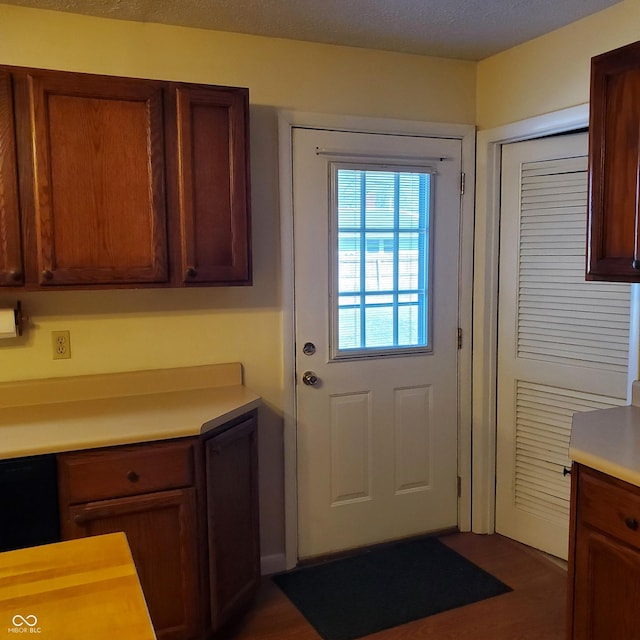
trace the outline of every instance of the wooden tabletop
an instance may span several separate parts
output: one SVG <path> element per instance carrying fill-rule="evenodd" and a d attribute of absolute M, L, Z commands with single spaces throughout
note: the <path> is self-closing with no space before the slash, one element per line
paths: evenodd
<path fill-rule="evenodd" d="M 38 637 L 44 640 L 111 640 L 117 639 L 156 640 L 125 534 L 115 533 L 0 553 L 0 637 Z"/>

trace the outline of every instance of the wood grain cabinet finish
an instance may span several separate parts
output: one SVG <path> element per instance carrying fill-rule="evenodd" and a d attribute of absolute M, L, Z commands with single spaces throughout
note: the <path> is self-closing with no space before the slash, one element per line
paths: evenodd
<path fill-rule="evenodd" d="M 233 621 L 250 606 L 260 579 L 257 460 L 257 413 L 252 411 L 216 429 L 211 435 L 58 454 L 58 471 L 61 531 L 63 540 L 121 531 L 126 533 L 158 640 L 203 640 Z"/>
<path fill-rule="evenodd" d="M 568 640 L 630 640 L 640 638 L 637 608 L 640 597 L 640 489 L 582 465 L 574 464 L 572 472 L 572 503 L 569 574 Z"/>
<path fill-rule="evenodd" d="M 640 282 L 640 41 L 593 58 L 591 64 L 589 179 L 588 243 L 587 250 L 587 280 L 595 280 Z"/>
<path fill-rule="evenodd" d="M 59 73 L 29 72 L 26 77 L 33 141 L 34 213 L 32 234 L 35 240 L 36 270 L 39 285 L 55 285 L 164 282 L 168 280 L 167 238 L 164 183 L 164 155 L 162 93 L 160 85 L 143 81 Z"/>
<path fill-rule="evenodd" d="M 211 626 L 214 631 L 222 627 L 248 606 L 255 594 L 260 581 L 260 566 L 258 516 L 257 447 L 257 426 L 255 414 L 243 419 L 227 430 L 206 440 L 205 445 L 207 485 L 207 506 L 210 590 L 211 594 Z"/>
<path fill-rule="evenodd" d="M 63 539 L 68 539 L 124 531 L 128 540 L 157 637 L 161 640 L 188 640 L 200 637 L 203 617 L 203 602 L 200 587 L 197 492 L 195 487 L 193 470 L 196 452 L 196 439 L 164 443 L 128 446 L 59 455 L 58 459 L 61 513 L 61 532 Z M 181 470 L 179 464 L 188 466 Z"/>
<path fill-rule="evenodd" d="M 248 139 L 248 89 L 188 84 L 0 66 L 0 201 L 0 220 L 7 219 L 0 241 L 10 249 L 0 257 L 1 286 L 22 285 L 30 289 L 169 287 L 251 284 L 251 268 Z M 16 165 L 19 179 L 19 198 L 16 189 Z"/>
<path fill-rule="evenodd" d="M 167 157 L 177 160 L 177 168 L 171 173 L 177 177 L 177 209 L 180 228 L 176 235 L 182 240 L 179 254 L 181 282 L 185 284 L 224 283 L 249 284 L 251 280 L 249 221 L 248 120 L 248 90 L 240 88 L 218 88 L 183 85 L 172 87 L 176 106 L 167 111 L 176 114 L 175 130 L 176 138 L 170 138 L 169 145 L 176 144 Z"/>
<path fill-rule="evenodd" d="M 16 152 L 16 140 L 14 123 L 12 82 L 10 74 L 0 68 L 0 287 L 12 287 L 24 285 L 24 273 L 22 259 Z"/>

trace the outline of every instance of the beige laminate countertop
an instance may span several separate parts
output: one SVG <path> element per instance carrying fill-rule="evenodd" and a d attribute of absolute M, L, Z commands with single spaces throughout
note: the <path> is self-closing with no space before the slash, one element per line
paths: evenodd
<path fill-rule="evenodd" d="M 569 450 L 569 456 L 571 460 L 640 487 L 640 407 L 630 405 L 582 413 L 576 413 L 573 418 Z"/>
<path fill-rule="evenodd" d="M 223 377 L 210 376 L 203 383 L 200 375 L 209 371 L 198 370 L 199 388 L 188 388 L 194 375 L 176 377 L 183 382 L 166 382 L 166 372 L 162 372 L 164 382 L 159 383 L 145 375 L 126 374 L 123 387 L 119 388 L 121 380 L 115 378 L 105 381 L 105 376 L 100 376 L 100 393 L 87 391 L 85 377 L 70 393 L 58 395 L 64 401 L 52 402 L 45 389 L 38 388 L 46 402 L 34 404 L 20 401 L 20 394 L 16 393 L 16 406 L 2 406 L 2 391 L 7 389 L 0 388 L 0 459 L 158 440 L 197 435 L 207 432 L 259 406 L 260 397 L 241 384 L 241 367 L 226 369 Z M 56 379 L 53 389 L 61 390 L 62 381 Z M 191 374 L 194 367 L 180 371 Z M 90 397 L 99 394 L 106 397 Z"/>

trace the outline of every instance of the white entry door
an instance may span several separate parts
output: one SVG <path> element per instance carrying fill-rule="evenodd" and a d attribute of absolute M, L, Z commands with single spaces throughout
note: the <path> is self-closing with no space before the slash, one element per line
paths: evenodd
<path fill-rule="evenodd" d="M 298 541 L 300 558 L 309 557 L 457 526 L 457 351 L 461 141 L 298 128 L 293 131 L 293 207 L 294 211 L 298 480 Z"/>
<path fill-rule="evenodd" d="M 585 281 L 586 216 L 587 208 L 587 133 L 583 133 L 504 145 L 502 168 L 498 369 L 496 531 L 561 558 L 567 558 L 570 478 L 564 471 L 569 468 L 568 447 L 573 413 L 626 404 L 630 319 L 630 285 Z"/>

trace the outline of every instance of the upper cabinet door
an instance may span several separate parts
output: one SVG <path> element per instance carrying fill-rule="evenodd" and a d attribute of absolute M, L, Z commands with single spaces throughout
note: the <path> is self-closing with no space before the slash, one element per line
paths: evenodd
<path fill-rule="evenodd" d="M 180 229 L 177 235 L 181 238 L 179 282 L 183 284 L 251 284 L 248 142 L 248 90 L 243 88 L 205 87 L 190 85 L 180 85 L 175 88 L 176 119 L 175 136 L 177 172 L 177 204 Z"/>
<path fill-rule="evenodd" d="M 20 222 L 16 164 L 16 143 L 14 122 L 12 88 L 10 74 L 0 69 L 0 286 L 21 286 L 24 282 L 24 276 L 22 264 Z"/>
<path fill-rule="evenodd" d="M 592 58 L 590 115 L 589 184 L 590 190 L 587 263 L 587 279 L 640 282 L 640 42 Z"/>
<path fill-rule="evenodd" d="M 168 281 L 168 257 L 166 218 L 162 86 L 156 82 L 107 77 L 30 71 L 26 78 L 33 146 L 32 165 L 34 190 L 32 227 L 29 233 L 35 254 L 31 277 L 41 286 L 146 283 L 162 283 Z"/>

